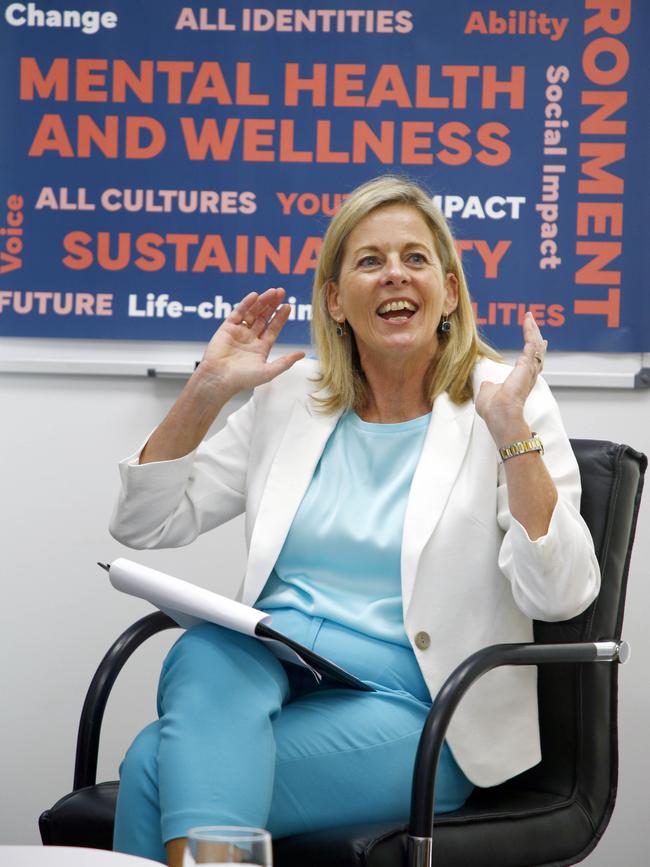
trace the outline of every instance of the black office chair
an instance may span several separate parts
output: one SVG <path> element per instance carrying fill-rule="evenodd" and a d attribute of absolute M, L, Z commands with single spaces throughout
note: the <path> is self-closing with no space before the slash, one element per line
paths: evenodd
<path fill-rule="evenodd" d="M 275 867 L 430 867 L 561 867 L 582 861 L 593 850 L 608 824 L 615 802 L 617 782 L 617 662 L 625 662 L 626 644 L 620 640 L 629 563 L 647 458 L 625 445 L 578 439 L 572 443 L 580 468 L 583 489 L 581 512 L 592 533 L 602 573 L 602 587 L 598 599 L 580 616 L 562 623 L 535 622 L 535 644 L 492 646 L 473 655 L 453 672 L 434 703 L 421 738 L 414 772 L 410 820 L 395 823 L 345 827 L 273 841 Z M 475 679 L 495 666 L 537 664 L 543 760 L 540 764 L 502 785 L 487 789 L 476 789 L 462 809 L 432 820 L 435 769 L 448 722 L 461 696 Z M 44 844 L 111 848 L 117 782 L 95 783 L 100 728 L 105 705 L 117 674 L 132 652 L 149 636 L 176 624 L 159 611 L 137 621 L 116 641 L 100 665 L 84 703 L 79 730 L 73 790 L 40 816 L 39 825 Z"/>

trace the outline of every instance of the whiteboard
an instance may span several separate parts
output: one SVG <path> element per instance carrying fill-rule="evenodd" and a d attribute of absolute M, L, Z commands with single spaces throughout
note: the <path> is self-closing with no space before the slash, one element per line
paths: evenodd
<path fill-rule="evenodd" d="M 55 338 L 4 338 L 0 342 L 0 373 L 92 375 L 97 376 L 138 376 L 180 378 L 188 378 L 202 356 L 205 344 L 196 342 L 63 340 Z M 545 360 L 544 377 L 551 387 L 626 389 L 650 389 L 650 353 L 584 353 L 554 352 L 550 349 Z M 314 355 L 311 346 L 282 344 L 274 350 L 271 357 L 302 349 L 308 355 Z M 512 364 L 518 354 L 509 350 L 502 354 Z"/>

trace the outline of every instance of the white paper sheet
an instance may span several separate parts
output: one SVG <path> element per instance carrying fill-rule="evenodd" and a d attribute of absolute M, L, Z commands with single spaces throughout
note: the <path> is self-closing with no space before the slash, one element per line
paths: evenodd
<path fill-rule="evenodd" d="M 265 636 L 256 634 L 256 625 L 263 624 L 271 630 L 272 617 L 268 613 L 258 610 L 186 581 L 124 558 L 118 558 L 109 566 L 99 563 L 109 574 L 109 579 L 114 588 L 122 592 L 144 599 L 168 615 L 184 629 L 201 622 L 211 622 L 261 640 L 281 660 L 300 665 L 311 671 L 317 684 L 333 681 L 337 685 L 363 690 L 374 689 L 340 667 L 311 650 L 278 633 Z"/>
<path fill-rule="evenodd" d="M 255 636 L 255 628 L 259 621 L 271 625 L 271 615 L 206 589 L 125 558 L 117 558 L 110 564 L 109 581 L 119 591 L 144 599 L 165 612 L 181 626 L 187 628 L 201 621 L 209 621 L 248 635 Z"/>

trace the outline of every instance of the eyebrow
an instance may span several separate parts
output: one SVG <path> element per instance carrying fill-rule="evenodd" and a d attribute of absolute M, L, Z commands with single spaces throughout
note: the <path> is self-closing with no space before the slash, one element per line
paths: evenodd
<path fill-rule="evenodd" d="M 419 247 L 435 252 L 435 247 L 432 241 L 430 247 L 427 243 L 420 241 L 410 241 L 405 245 L 405 249 L 409 249 Z M 380 248 L 375 245 L 363 245 L 362 247 L 358 248 L 351 253 L 353 258 L 365 251 L 372 252 L 381 252 Z"/>

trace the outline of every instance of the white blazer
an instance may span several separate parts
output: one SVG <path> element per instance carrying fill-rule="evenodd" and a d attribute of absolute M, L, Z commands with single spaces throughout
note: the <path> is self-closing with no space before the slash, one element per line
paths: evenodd
<path fill-rule="evenodd" d="M 491 434 L 470 401 L 458 407 L 444 394 L 435 399 L 430 422 L 409 495 L 402 538 L 401 577 L 405 629 L 432 697 L 459 662 L 478 649 L 496 643 L 533 641 L 532 619 L 563 620 L 581 613 L 597 595 L 601 581 L 590 535 L 579 513 L 580 487 L 578 468 L 547 383 L 539 379 L 525 405 L 526 420 L 545 445 L 544 459 L 560 495 L 546 536 L 533 542 L 509 512 L 505 478 Z M 250 401 L 231 415 L 225 427 L 190 454 L 178 460 L 138 465 L 137 453 L 120 464 L 122 488 L 109 530 L 118 541 L 135 548 L 173 547 L 188 544 L 200 534 L 244 512 L 248 559 L 242 594 L 243 602 L 254 604 L 274 566 L 299 505 L 339 416 L 320 413 L 310 400 L 318 363 L 306 360 L 255 391 Z M 449 727 L 447 741 L 459 765 L 471 781 L 480 786 L 496 785 L 540 761 L 535 667 L 496 669 L 478 681 L 462 700 Z M 510 370 L 509 366 L 481 359 L 472 375 L 475 394 L 483 380 L 502 381 Z M 421 631 L 430 637 L 429 647 L 420 650 L 413 639 Z"/>

